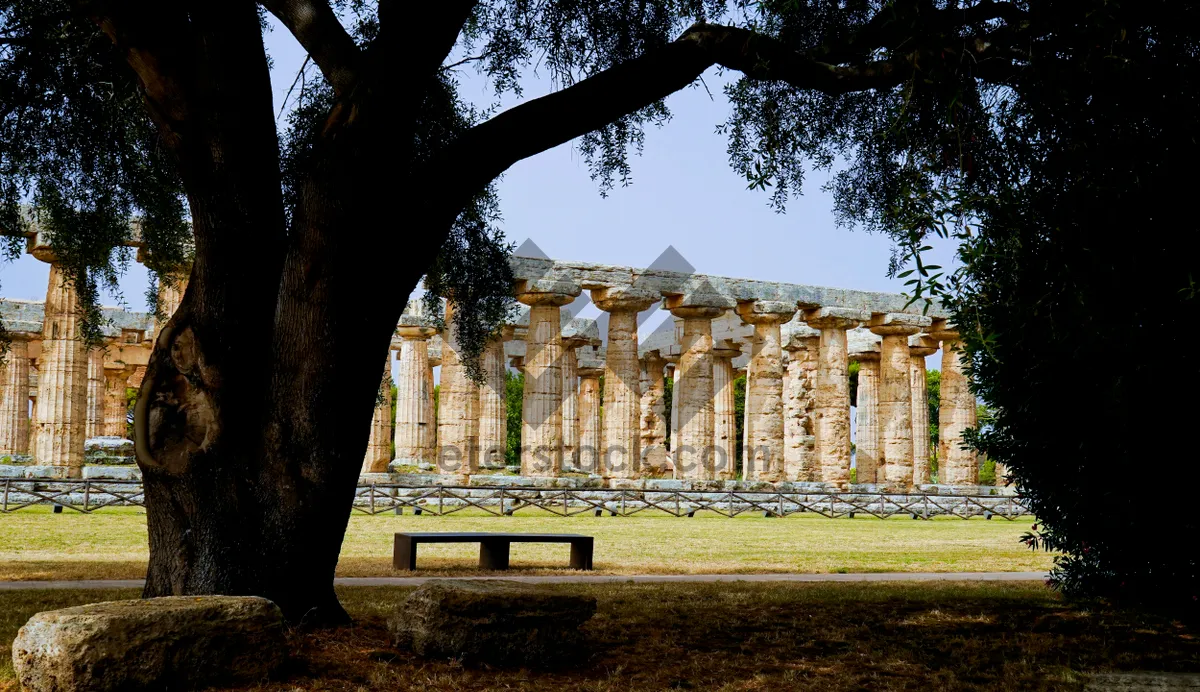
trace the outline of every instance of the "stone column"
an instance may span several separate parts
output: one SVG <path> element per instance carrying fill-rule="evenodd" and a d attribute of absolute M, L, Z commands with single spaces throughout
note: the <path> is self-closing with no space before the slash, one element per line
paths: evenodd
<path fill-rule="evenodd" d="M 976 455 L 974 451 L 964 447 L 966 430 L 974 427 L 976 423 L 976 403 L 964 372 L 960 335 L 954 328 L 941 325 L 939 329 L 931 330 L 929 336 L 942 342 L 941 381 L 939 419 L 939 483 L 951 485 L 977 485 L 979 481 Z"/>
<path fill-rule="evenodd" d="M 1009 484 L 1008 474 L 1010 474 L 1006 465 L 996 461 L 994 469 L 995 473 L 994 485 L 998 487 L 1003 487 Z"/>
<path fill-rule="evenodd" d="M 157 291 L 157 312 L 162 318 L 155 317 L 152 321 L 152 326 L 149 338 L 153 343 L 162 328 L 178 308 L 189 281 L 191 266 L 181 266 L 176 270 L 159 276 Z M 139 249 L 138 256 L 138 262 L 144 262 L 143 249 Z"/>
<path fill-rule="evenodd" d="M 561 306 L 568 304 L 582 291 L 579 286 L 565 282 L 539 281 L 532 284 L 521 282 L 517 292 L 518 301 L 530 306 L 529 325 L 526 339 L 525 372 L 523 399 L 521 465 L 523 476 L 558 476 L 562 468 L 562 377 Z"/>
<path fill-rule="evenodd" d="M 881 435 L 881 457 L 882 481 L 907 488 L 913 485 L 914 465 L 911 377 L 911 358 L 907 339 L 931 324 L 930 318 L 900 313 L 874 315 L 869 326 L 872 332 L 882 336 L 879 381 L 879 410 Z"/>
<path fill-rule="evenodd" d="M 445 329 L 442 335 L 442 357 L 438 409 L 438 472 L 442 474 L 471 474 L 477 469 L 479 386 L 468 377 L 464 366 L 460 361 L 452 301 L 447 301 L 445 311 Z"/>
<path fill-rule="evenodd" d="M 4 361 L 0 366 L 0 455 L 23 455 L 28 453 L 29 431 L 29 334 L 19 333 L 11 333 L 11 341 Z"/>
<path fill-rule="evenodd" d="M 51 262 L 45 310 L 41 356 L 40 360 L 36 431 L 37 444 L 35 457 L 40 464 L 65 467 L 69 476 L 79 477 L 83 465 L 87 415 L 88 365 L 87 351 L 79 330 L 81 308 L 75 287 L 65 282 L 66 274 L 57 262 Z"/>
<path fill-rule="evenodd" d="M 641 397 L 641 439 L 642 469 L 648 476 L 663 476 L 667 470 L 665 403 L 665 391 L 664 368 L 666 364 L 659 351 L 655 350 L 647 352 L 642 360 L 643 383 Z"/>
<path fill-rule="evenodd" d="M 737 312 L 744 322 L 754 326 L 754 338 L 746 385 L 747 437 L 750 447 L 744 452 L 747 462 L 743 469 L 744 479 L 776 482 L 784 480 L 784 432 L 783 371 L 781 336 L 781 325 L 791 319 L 797 310 L 795 302 L 767 301 L 759 300 L 738 303 Z"/>
<path fill-rule="evenodd" d="M 433 463 L 435 457 L 433 453 L 436 424 L 433 415 L 432 399 L 433 395 L 428 374 L 431 369 L 429 364 L 428 341 L 437 331 L 432 327 L 417 325 L 402 325 L 397 328 L 397 333 L 401 338 L 401 345 L 397 355 L 398 367 L 395 426 L 394 436 L 395 452 L 394 461 L 399 465 L 418 466 L 423 463 Z"/>
<path fill-rule="evenodd" d="M 659 300 L 659 295 L 631 286 L 615 286 L 591 290 L 592 303 L 609 314 L 603 402 L 603 432 L 604 448 L 601 459 L 604 476 L 612 478 L 634 478 L 639 476 L 641 457 L 641 432 L 639 422 L 641 412 L 640 367 L 638 356 L 637 314 Z"/>
<path fill-rule="evenodd" d="M 673 315 L 682 319 L 683 325 L 678 386 L 678 421 L 679 443 L 675 450 L 675 477 L 685 479 L 715 480 L 714 409 L 712 320 L 734 305 L 732 300 L 715 294 L 701 296 L 672 296 L 666 299 L 666 305 Z"/>
<path fill-rule="evenodd" d="M 787 480 L 805 482 L 815 481 L 817 476 L 813 414 L 815 403 L 815 379 L 819 346 L 819 332 L 804 325 L 796 325 L 785 338 L 783 347 L 786 353 L 784 392 L 784 443 L 785 476 Z"/>
<path fill-rule="evenodd" d="M 815 451 L 818 479 L 823 482 L 844 485 L 849 482 L 850 466 L 850 406 L 846 330 L 870 318 L 870 313 L 858 310 L 834 307 L 804 310 L 803 319 L 810 326 L 820 330 L 814 412 Z"/>
<path fill-rule="evenodd" d="M 425 420 L 430 421 L 428 434 L 424 437 L 428 445 L 424 457 L 435 469 L 439 452 L 437 423 L 439 403 L 435 394 L 435 384 L 434 369 L 441 365 L 442 343 L 439 335 L 435 348 L 433 339 L 431 339 L 427 350 L 428 354 L 428 366 L 425 371 L 426 385 L 429 397 L 426 407 Z"/>
<path fill-rule="evenodd" d="M 672 408 L 669 422 L 670 428 L 670 439 L 671 459 L 675 459 L 674 452 L 679 444 L 678 414 L 679 408 L 679 390 L 680 372 L 678 355 L 670 355 L 665 358 L 672 383 L 672 391 L 671 400 Z"/>
<path fill-rule="evenodd" d="M 856 478 L 858 483 L 872 484 L 884 481 L 881 463 L 881 435 L 879 404 L 880 353 L 876 351 L 851 354 L 851 360 L 856 360 L 859 364 L 856 410 L 856 425 L 855 458 Z"/>
<path fill-rule="evenodd" d="M 600 473 L 600 452 L 603 446 L 600 403 L 601 405 L 599 379 L 604 373 L 603 368 L 593 367 L 579 368 L 579 414 L 580 418 L 579 467 L 583 472 Z"/>
<path fill-rule="evenodd" d="M 925 358 L 938 351 L 938 342 L 927 335 L 917 335 L 909 338 L 909 348 L 911 359 L 911 381 L 914 454 L 914 471 L 913 482 L 916 486 L 931 483 L 929 422 Z"/>
<path fill-rule="evenodd" d="M 576 349 L 590 343 L 590 339 L 580 335 L 563 336 L 562 366 L 563 386 L 562 414 L 563 467 L 577 472 L 579 468 L 580 429 L 578 360 Z"/>
<path fill-rule="evenodd" d="M 736 479 L 737 463 L 737 427 L 736 423 L 735 370 L 733 366 L 733 360 L 742 354 L 736 342 L 725 339 L 713 349 L 714 425 L 714 469 L 717 479 L 728 480 Z"/>
<path fill-rule="evenodd" d="M 513 327 L 505 324 L 488 343 L 482 356 L 482 363 L 485 379 L 484 384 L 479 387 L 479 429 L 478 436 L 479 444 L 478 463 L 480 468 L 501 469 L 505 467 L 507 443 L 507 389 L 504 344 L 512 338 Z"/>
<path fill-rule="evenodd" d="M 85 438 L 97 437 L 102 434 L 104 419 L 104 364 L 105 352 L 103 348 L 88 348 L 88 377 L 87 400 L 87 414 L 85 426 Z"/>
<path fill-rule="evenodd" d="M 106 368 L 104 372 L 104 387 L 103 424 L 102 435 L 125 438 L 127 434 L 128 420 L 128 405 L 126 394 L 129 379 L 133 371 L 132 367 L 121 367 L 117 368 Z"/>
<path fill-rule="evenodd" d="M 392 456 L 392 436 L 391 387 L 392 383 L 391 370 L 391 353 L 389 349 L 380 383 L 371 424 L 369 439 L 361 470 L 361 473 L 386 473 Z"/>

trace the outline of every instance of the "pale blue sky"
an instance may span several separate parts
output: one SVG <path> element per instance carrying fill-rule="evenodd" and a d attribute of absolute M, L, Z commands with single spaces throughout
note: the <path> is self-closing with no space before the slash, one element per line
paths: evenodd
<path fill-rule="evenodd" d="M 582 159 L 570 143 L 515 164 L 499 184 L 505 232 L 516 244 L 530 238 L 550 257 L 644 267 L 671 244 L 701 273 L 871 290 L 900 292 L 903 282 L 885 277 L 890 249 L 887 238 L 835 227 L 831 197 L 819 189 L 826 176 L 812 174 L 806 196 L 794 200 L 784 216 L 769 210 L 764 192 L 747 190 L 745 181 L 730 170 L 726 156 L 726 140 L 713 131 L 729 110 L 721 89 L 725 79 L 712 70 L 703 75 L 709 91 L 699 87 L 682 91 L 667 99 L 675 118 L 663 128 L 647 132 L 645 154 L 632 160 L 634 185 L 614 190 L 602 199 Z M 26 255 L 19 261 L 0 267 L 0 291 L 5 297 L 39 299 L 45 297 L 48 267 Z M 267 35 L 268 49 L 274 61 L 273 81 L 277 109 L 305 55 L 288 32 L 278 27 Z M 122 282 L 125 303 L 134 310 L 144 310 L 145 271 L 135 263 Z M 485 80 L 469 70 L 460 73 L 463 96 L 486 106 L 495 99 Z M 525 98 L 540 96 L 551 88 L 547 78 L 528 75 Z M 950 253 L 943 249 L 936 258 L 948 266 Z"/>

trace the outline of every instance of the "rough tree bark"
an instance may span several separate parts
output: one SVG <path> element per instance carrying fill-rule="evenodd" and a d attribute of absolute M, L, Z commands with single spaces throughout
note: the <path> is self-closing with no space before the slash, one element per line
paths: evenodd
<path fill-rule="evenodd" d="M 410 172 L 414 104 L 447 56 L 475 2 L 465 0 L 419 4 L 393 23 L 391 2 L 380 2 L 380 38 L 369 56 L 358 48 L 323 0 L 272 0 L 262 3 L 297 37 L 334 89 L 337 100 L 324 125 L 298 207 L 286 227 L 269 73 L 255 3 L 243 0 L 167 3 L 78 0 L 75 5 L 102 28 L 140 79 L 147 108 L 176 159 L 188 193 L 197 250 L 183 301 L 158 337 L 135 410 L 137 459 L 143 472 L 151 551 L 145 596 L 210 593 L 263 595 L 277 602 L 291 621 L 330 623 L 346 620 L 332 586 L 378 386 L 378 368 L 409 291 L 416 285 L 460 212 L 491 180 L 517 161 L 580 136 L 683 88 L 715 62 L 760 78 L 836 93 L 898 84 L 918 51 L 900 61 L 838 66 L 790 51 L 778 41 L 735 28 L 698 23 L 672 43 L 550 95 L 522 104 L 472 128 L 432 160 Z"/>

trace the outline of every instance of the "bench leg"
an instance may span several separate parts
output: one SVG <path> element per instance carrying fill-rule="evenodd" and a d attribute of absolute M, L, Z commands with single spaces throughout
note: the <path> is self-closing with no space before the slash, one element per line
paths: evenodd
<path fill-rule="evenodd" d="M 394 541 L 393 569 L 414 571 L 416 568 L 416 563 L 417 543 L 411 537 L 396 535 Z"/>
<path fill-rule="evenodd" d="M 480 542 L 479 569 L 497 571 L 509 569 L 510 548 L 511 544 L 507 541 L 492 540 Z"/>
<path fill-rule="evenodd" d="M 571 543 L 570 568 L 582 570 L 593 570 L 593 553 L 594 539 L 589 537 L 585 540 L 576 540 Z"/>

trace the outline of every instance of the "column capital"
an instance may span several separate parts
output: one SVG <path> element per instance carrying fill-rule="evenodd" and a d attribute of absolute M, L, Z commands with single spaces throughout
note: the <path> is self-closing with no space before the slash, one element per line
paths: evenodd
<path fill-rule="evenodd" d="M 790 321 L 797 311 L 796 302 L 760 300 L 740 301 L 736 306 L 736 312 L 743 321 L 749 324 L 778 324 Z"/>
<path fill-rule="evenodd" d="M 739 344 L 735 341 L 731 339 L 722 339 L 719 343 L 715 344 L 712 353 L 715 358 L 723 358 L 732 359 L 741 355 L 742 351 Z"/>
<path fill-rule="evenodd" d="M 600 378 L 604 373 L 604 367 L 579 367 L 577 370 L 577 375 L 582 378 Z"/>
<path fill-rule="evenodd" d="M 718 317 L 727 310 L 736 306 L 736 301 L 730 297 L 714 293 L 693 293 L 665 296 L 664 301 L 665 306 L 674 316 L 686 319 L 710 319 Z"/>
<path fill-rule="evenodd" d="M 873 349 L 865 349 L 848 353 L 848 360 L 851 362 L 879 362 L 881 357 L 881 349 L 877 346 Z"/>
<path fill-rule="evenodd" d="M 523 372 L 525 356 L 513 356 L 509 358 L 510 366 L 519 372 Z"/>
<path fill-rule="evenodd" d="M 666 362 L 661 352 L 657 349 L 647 351 L 641 355 L 640 360 L 644 361 L 648 364 L 656 362 L 661 366 Z"/>
<path fill-rule="evenodd" d="M 598 324 L 594 320 L 582 318 L 574 318 L 563 327 L 561 336 L 563 347 L 575 348 L 590 345 L 599 346 L 602 342 L 599 336 Z"/>
<path fill-rule="evenodd" d="M 657 293 L 641 287 L 621 285 L 591 289 L 590 293 L 592 302 L 601 310 L 606 312 L 627 311 L 639 312 L 647 309 L 660 300 L 661 296 Z"/>
<path fill-rule="evenodd" d="M 910 336 L 908 341 L 911 355 L 918 357 L 924 357 L 935 354 L 939 349 L 939 343 L 937 339 L 925 334 Z"/>
<path fill-rule="evenodd" d="M 908 336 L 917 334 L 932 325 L 932 318 L 904 313 L 878 313 L 872 315 L 869 324 L 869 329 L 874 333 L 883 336 L 895 336 L 899 335 Z"/>
<path fill-rule="evenodd" d="M 839 307 L 822 307 L 813 309 L 805 309 L 802 313 L 802 319 L 808 326 L 823 330 L 828 329 L 846 329 L 855 327 L 864 322 L 869 321 L 871 316 L 869 312 L 855 309 Z"/>
<path fill-rule="evenodd" d="M 562 306 L 570 303 L 581 293 L 582 289 L 579 285 L 572 282 L 545 279 L 541 280 L 520 280 L 516 282 L 515 294 L 518 301 L 528 306 L 541 305 L 549 305 Z"/>
<path fill-rule="evenodd" d="M 939 341 L 955 341 L 961 339 L 961 333 L 956 325 L 950 322 L 945 318 L 934 318 L 932 322 L 931 326 L 925 330 L 930 337 Z"/>
<path fill-rule="evenodd" d="M 797 351 L 817 348 L 819 344 L 820 331 L 806 325 L 800 324 L 784 333 L 782 348 L 786 351 Z"/>
<path fill-rule="evenodd" d="M 403 325 L 399 325 L 396 329 L 395 333 L 403 339 L 408 340 L 426 340 L 438 333 L 435 328 L 427 326 Z"/>

